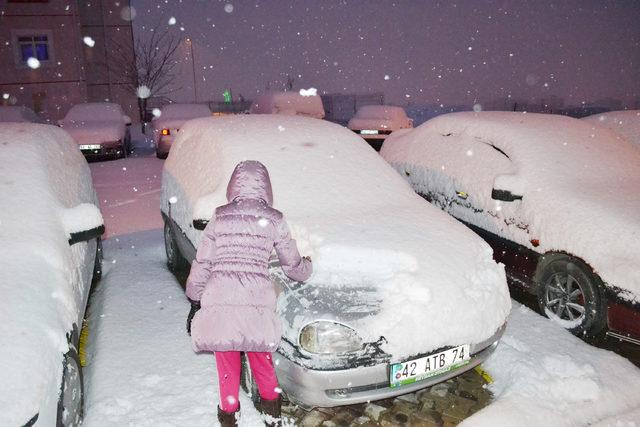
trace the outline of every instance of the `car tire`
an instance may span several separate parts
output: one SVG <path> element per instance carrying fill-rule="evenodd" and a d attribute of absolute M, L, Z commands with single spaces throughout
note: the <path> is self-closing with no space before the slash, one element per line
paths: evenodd
<path fill-rule="evenodd" d="M 168 153 L 163 153 L 156 151 L 156 154 L 157 158 L 162 159 L 166 159 L 168 157 Z"/>
<path fill-rule="evenodd" d="M 78 354 L 75 348 L 71 348 L 64 356 L 63 361 L 63 373 L 57 409 L 57 418 L 56 427 L 80 426 L 83 418 L 84 390 L 82 370 Z"/>
<path fill-rule="evenodd" d="M 186 271 L 188 269 L 189 265 L 188 261 L 182 256 L 173 236 L 169 222 L 165 220 L 164 227 L 164 235 L 165 251 L 167 259 L 167 265 L 170 271 L 174 273 L 178 273 Z"/>
<path fill-rule="evenodd" d="M 537 276 L 537 289 L 538 301 L 541 312 L 548 317 L 559 321 L 560 324 L 575 335 L 587 340 L 594 340 L 601 337 L 607 326 L 607 304 L 602 281 L 584 262 L 570 256 L 562 254 L 558 254 L 544 257 Z"/>
<path fill-rule="evenodd" d="M 251 371 L 248 359 L 246 353 L 242 353 L 241 366 L 241 377 L 240 382 L 242 390 L 248 395 L 256 408 L 260 411 L 260 404 L 261 402 L 258 388 Z"/>
<path fill-rule="evenodd" d="M 95 256 L 93 272 L 92 277 L 92 285 L 94 285 L 101 280 L 102 276 L 103 251 L 102 241 L 99 236 L 96 240 L 96 252 Z"/>

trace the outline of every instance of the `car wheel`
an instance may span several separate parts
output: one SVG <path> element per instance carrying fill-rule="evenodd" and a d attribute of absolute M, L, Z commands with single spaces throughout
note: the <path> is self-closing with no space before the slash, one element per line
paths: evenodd
<path fill-rule="evenodd" d="M 166 159 L 168 157 L 168 153 L 162 153 L 158 151 L 156 151 L 156 154 L 157 158 L 162 159 Z"/>
<path fill-rule="evenodd" d="M 260 397 L 258 388 L 252 374 L 246 353 L 242 353 L 241 379 L 240 383 L 243 390 L 250 398 L 257 409 L 260 410 Z"/>
<path fill-rule="evenodd" d="M 164 226 L 164 235 L 165 251 L 167 259 L 167 265 L 170 271 L 174 273 L 186 271 L 189 265 L 187 261 L 180 252 L 175 241 L 168 221 L 165 221 Z"/>
<path fill-rule="evenodd" d="M 57 412 L 57 421 L 56 425 L 59 427 L 76 426 L 80 425 L 82 420 L 83 415 L 84 393 L 82 372 L 78 355 L 76 349 L 72 348 L 64 355 L 63 364 L 63 374 Z"/>
<path fill-rule="evenodd" d="M 599 277 L 593 273 L 589 267 L 581 261 L 566 255 L 552 255 L 545 260 L 540 271 L 538 283 L 538 301 L 541 311 L 548 317 L 556 321 L 575 335 L 589 339 L 599 337 L 606 328 L 607 324 L 607 306 L 602 283 Z"/>
<path fill-rule="evenodd" d="M 92 285 L 96 283 L 101 280 L 102 275 L 102 271 L 103 253 L 102 241 L 99 236 L 96 241 L 96 253 L 94 262 L 94 266 L 92 278 Z"/>

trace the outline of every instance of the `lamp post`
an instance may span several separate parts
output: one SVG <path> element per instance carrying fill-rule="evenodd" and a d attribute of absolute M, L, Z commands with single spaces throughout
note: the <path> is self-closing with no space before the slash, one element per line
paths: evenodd
<path fill-rule="evenodd" d="M 195 68 L 195 64 L 193 50 L 193 46 L 192 42 L 190 38 L 186 38 L 186 42 L 189 48 L 190 55 L 192 64 L 193 86 L 194 94 L 194 103 L 197 103 L 197 96 L 196 81 Z"/>

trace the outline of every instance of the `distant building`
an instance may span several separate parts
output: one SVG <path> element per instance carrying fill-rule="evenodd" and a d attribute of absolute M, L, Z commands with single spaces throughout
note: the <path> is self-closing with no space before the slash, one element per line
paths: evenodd
<path fill-rule="evenodd" d="M 130 117 L 137 117 L 137 106 L 135 94 L 130 93 L 121 82 L 118 71 L 111 69 L 108 53 L 114 49 L 111 40 L 117 40 L 119 49 L 133 49 L 133 41 L 129 0 L 93 0 L 89 2 L 68 0 L 0 0 L 0 97 L 0 104 L 25 105 L 49 119 L 58 119 L 64 116 L 71 106 L 78 103 L 108 100 L 119 103 Z"/>

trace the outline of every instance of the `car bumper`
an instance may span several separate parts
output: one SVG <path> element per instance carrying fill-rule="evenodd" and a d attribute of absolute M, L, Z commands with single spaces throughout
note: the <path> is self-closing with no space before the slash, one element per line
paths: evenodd
<path fill-rule="evenodd" d="M 171 136 L 161 136 L 158 140 L 156 148 L 156 152 L 159 154 L 168 154 L 172 145 L 174 138 Z"/>
<path fill-rule="evenodd" d="M 389 363 L 383 363 L 371 366 L 353 368 L 341 370 L 316 370 L 304 367 L 287 358 L 281 354 L 277 354 L 276 372 L 281 386 L 290 400 L 306 408 L 319 407 L 332 407 L 359 403 L 388 398 L 416 391 L 433 385 L 459 375 L 471 369 L 485 361 L 495 350 L 504 331 L 504 324 L 493 336 L 481 343 L 475 345 L 469 362 L 465 365 L 458 368 L 415 383 L 397 387 L 390 387 L 389 374 Z"/>

